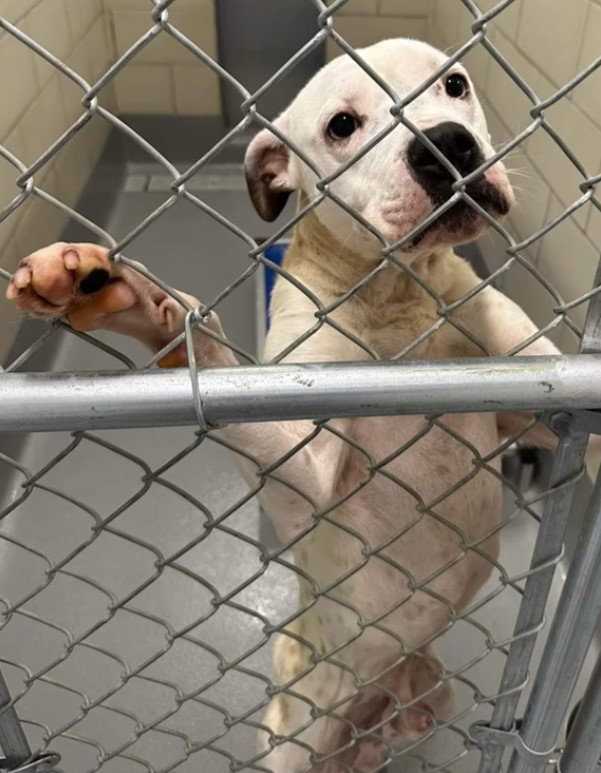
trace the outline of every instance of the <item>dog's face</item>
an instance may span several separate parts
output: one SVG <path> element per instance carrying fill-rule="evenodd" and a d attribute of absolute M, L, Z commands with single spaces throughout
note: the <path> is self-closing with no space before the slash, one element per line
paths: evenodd
<path fill-rule="evenodd" d="M 392 123 L 392 98 L 357 64 L 346 54 L 327 65 L 308 83 L 284 113 L 275 122 L 276 127 L 308 157 L 323 176 L 331 175 L 355 156 L 376 135 Z M 404 124 L 399 124 L 330 185 L 330 190 L 373 225 L 391 245 L 406 236 L 452 195 L 453 176 Z M 457 63 L 404 109 L 406 118 L 425 134 L 464 178 L 494 154 L 484 115 L 466 70 Z M 282 210 L 291 191 L 300 190 L 310 199 L 316 196 L 317 175 L 267 129 L 255 136 L 247 151 L 245 165 L 250 194 L 260 215 L 267 220 L 274 220 Z M 409 39 L 387 40 L 357 52 L 401 98 L 409 94 L 446 62 L 446 56 L 425 43 Z M 486 221 L 464 202 L 459 202 L 400 249 L 411 255 L 473 240 L 487 227 Z M 498 162 L 468 185 L 465 191 L 496 220 L 505 215 L 515 199 L 502 163 Z M 317 207 L 316 214 L 336 239 L 365 253 L 378 249 L 378 241 L 337 204 L 327 199 Z"/>

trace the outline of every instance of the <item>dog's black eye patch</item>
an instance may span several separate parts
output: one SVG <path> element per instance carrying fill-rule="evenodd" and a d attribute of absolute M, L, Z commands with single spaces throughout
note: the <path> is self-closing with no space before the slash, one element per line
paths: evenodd
<path fill-rule="evenodd" d="M 445 81 L 445 88 L 448 95 L 453 98 L 464 98 L 469 92 L 469 86 L 467 78 L 460 73 L 455 73 L 448 76 Z"/>
<path fill-rule="evenodd" d="M 359 127 L 359 123 L 356 117 L 349 113 L 345 112 L 342 112 L 335 115 L 330 121 L 327 128 L 328 135 L 333 139 L 336 140 L 344 139 L 352 135 Z"/>

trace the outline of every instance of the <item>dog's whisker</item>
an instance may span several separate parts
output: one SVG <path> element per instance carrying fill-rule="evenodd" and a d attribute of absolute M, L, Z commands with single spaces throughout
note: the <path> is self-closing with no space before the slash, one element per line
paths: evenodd
<path fill-rule="evenodd" d="M 530 171 L 528 167 L 506 168 L 507 174 L 527 177 L 535 179 L 535 175 Z"/>

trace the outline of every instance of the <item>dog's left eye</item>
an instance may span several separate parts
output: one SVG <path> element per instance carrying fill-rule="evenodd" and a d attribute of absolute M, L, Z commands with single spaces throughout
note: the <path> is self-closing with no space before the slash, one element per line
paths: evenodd
<path fill-rule="evenodd" d="M 466 77 L 459 73 L 455 73 L 448 76 L 445 82 L 446 93 L 453 98 L 462 98 L 466 96 L 469 91 L 469 85 Z"/>
<path fill-rule="evenodd" d="M 356 131 L 359 126 L 358 120 L 350 113 L 341 112 L 341 113 L 335 115 L 330 121 L 327 128 L 328 135 L 334 140 L 344 139 L 350 136 Z"/>

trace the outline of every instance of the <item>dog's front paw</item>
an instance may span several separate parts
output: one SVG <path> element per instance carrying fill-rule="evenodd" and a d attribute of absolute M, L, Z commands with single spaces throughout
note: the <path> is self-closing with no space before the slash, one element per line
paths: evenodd
<path fill-rule="evenodd" d="M 199 307 L 199 301 L 192 296 L 174 290 L 174 298 L 138 271 L 112 262 L 106 249 L 97 245 L 84 243 L 71 244 L 59 242 L 37 251 L 22 260 L 9 283 L 6 294 L 22 310 L 32 315 L 50 320 L 63 318 L 74 330 L 85 331 L 105 329 L 136 338 L 156 353 L 184 331 L 187 310 Z M 220 346 L 199 330 L 193 336 L 198 362 L 213 364 L 234 364 L 235 360 L 229 351 Z M 187 350 L 185 344 L 180 344 L 157 363 L 164 367 L 176 367 L 187 363 Z M 204 325 L 216 335 L 224 336 L 218 318 L 213 312 Z"/>
<path fill-rule="evenodd" d="M 16 270 L 6 292 L 7 298 L 14 301 L 20 309 L 35 316 L 50 319 L 65 317 L 70 321 L 70 316 L 86 309 L 89 322 L 95 321 L 92 327 L 102 327 L 102 316 L 129 308 L 136 302 L 135 294 L 126 283 L 117 281 L 117 270 L 109 258 L 106 248 L 91 244 L 71 244 L 59 242 L 35 252 L 23 259 Z"/>
<path fill-rule="evenodd" d="M 85 243 L 70 244 L 59 242 L 37 251 L 21 261 L 7 289 L 7 297 L 26 313 L 49 320 L 63 318 L 76 330 L 89 331 L 104 328 L 136 337 L 156 347 L 163 345 L 183 329 L 184 307 L 153 283 L 134 270 L 116 265 L 110 260 L 108 250 L 97 245 Z M 190 296 L 184 296 L 185 300 L 194 307 L 198 302 Z"/>

